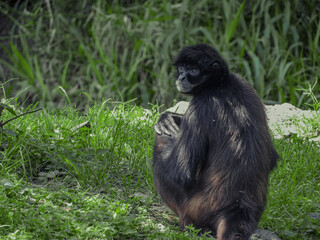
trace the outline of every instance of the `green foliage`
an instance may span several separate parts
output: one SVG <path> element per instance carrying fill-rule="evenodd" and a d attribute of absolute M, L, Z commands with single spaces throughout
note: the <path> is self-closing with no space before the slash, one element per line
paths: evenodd
<path fill-rule="evenodd" d="M 11 121 L 6 125 L 12 134 L 2 131 L 0 137 L 0 170 L 0 215 L 4 217 L 0 218 L 0 238 L 71 239 L 90 239 L 95 238 L 118 239 L 159 239 L 164 238 L 195 239 L 199 230 L 190 227 L 184 232 L 180 232 L 177 220 L 172 220 L 173 215 L 168 216 L 155 194 L 153 188 L 151 155 L 153 147 L 153 132 L 152 127 L 158 116 L 158 108 L 153 107 L 151 111 L 136 107 L 129 103 L 121 104 L 110 103 L 106 101 L 101 105 L 96 105 L 91 108 L 83 115 L 72 109 L 68 108 L 51 112 L 44 111 L 25 116 L 13 125 Z M 3 116 L 6 120 L 11 117 L 9 111 L 5 111 Z M 170 226 L 165 226 L 167 221 Z"/>
<path fill-rule="evenodd" d="M 320 179 L 318 171 L 320 168 L 320 161 L 319 143 L 313 142 L 294 136 L 286 140 L 275 141 L 276 146 L 281 155 L 281 159 L 278 164 L 278 167 L 271 176 L 271 186 L 269 190 L 268 205 L 266 210 L 263 215 L 260 225 L 265 228 L 274 227 L 274 231 L 278 232 L 281 239 L 316 239 L 320 237 L 320 219 L 312 218 L 312 213 L 319 212 L 320 190 Z"/>
<path fill-rule="evenodd" d="M 303 94 L 307 95 L 308 97 L 312 99 L 312 103 L 307 103 L 307 105 L 308 105 L 314 109 L 316 111 L 318 111 L 320 108 L 320 102 L 315 95 L 314 90 L 317 85 L 318 79 L 316 79 L 315 83 L 311 85 L 312 84 L 308 83 L 308 88 L 306 89 L 297 89 L 303 91 Z"/>
<path fill-rule="evenodd" d="M 197 236 L 198 231 L 191 226 L 183 231 L 179 230 L 178 219 L 162 205 L 153 187 L 152 174 L 152 154 L 154 139 L 152 127 L 158 118 L 159 108 L 154 106 L 148 111 L 131 103 L 113 103 L 106 101 L 100 105 L 96 104 L 86 110 L 81 114 L 73 108 L 56 109 L 51 111 L 44 110 L 33 114 L 29 114 L 8 123 L 5 131 L 0 132 L 0 239 L 103 239 L 208 239 L 207 235 Z M 319 144 L 293 136 L 284 140 L 276 140 L 275 145 L 281 156 L 278 167 L 271 175 L 267 208 L 260 222 L 260 227 L 274 231 L 283 239 L 316 239 L 320 237 L 320 219 L 313 218 L 312 214 L 320 212 Z M 18 114 L 36 108 L 32 105 L 27 109 L 22 109 L 17 105 L 6 104 Z M 5 122 L 14 116 L 10 111 L 4 111 L 2 117 Z M 310 118 L 306 123 L 316 127 L 320 124 L 314 124 Z"/>
<path fill-rule="evenodd" d="M 174 87 L 172 63 L 173 58 L 183 46 L 202 42 L 207 43 L 217 48 L 230 64 L 232 70 L 238 73 L 251 83 L 266 103 L 275 103 L 290 102 L 300 107 L 313 101 L 297 89 L 307 88 L 309 83 L 319 75 L 320 71 L 319 43 L 320 39 L 320 15 L 317 1 L 278 1 L 265 0 L 259 1 L 242 1 L 238 0 L 216 1 L 203 0 L 194 2 L 189 0 L 179 1 L 152 0 L 142 1 L 88 1 L 84 0 L 76 2 L 55 0 L 53 1 L 34 1 L 27 6 L 23 2 L 14 8 L 9 7 L 4 1 L 0 3 L 0 12 L 13 22 L 11 35 L 0 38 L 5 44 L 1 46 L 6 50 L 5 58 L 0 59 L 0 69 L 9 69 L 9 74 L 0 76 L 19 78 L 7 85 L 9 95 L 15 95 L 18 90 L 30 86 L 29 103 L 40 99 L 40 105 L 63 106 L 58 87 L 61 86 L 65 90 L 71 101 L 78 106 L 85 106 L 89 100 L 81 97 L 81 92 L 85 91 L 95 100 L 110 98 L 123 101 L 137 98 L 137 103 L 146 106 L 148 102 L 159 102 L 169 105 L 178 96 Z M 318 100 L 320 87 L 318 83 L 313 90 Z M 22 100 L 28 95 L 25 91 Z"/>

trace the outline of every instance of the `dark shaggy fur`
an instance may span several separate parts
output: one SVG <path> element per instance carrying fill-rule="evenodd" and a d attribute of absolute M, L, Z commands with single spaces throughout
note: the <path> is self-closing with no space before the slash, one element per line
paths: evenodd
<path fill-rule="evenodd" d="M 206 45 L 201 44 L 187 47 L 182 50 L 173 64 L 177 66 L 184 64 L 196 64 L 206 77 L 206 81 L 198 85 L 189 93 L 193 98 L 184 116 L 168 113 L 164 113 L 160 118 L 158 125 L 165 122 L 171 116 L 179 128 L 178 133 L 174 134 L 157 133 L 154 151 L 154 183 L 157 191 L 167 206 L 173 210 L 178 216 L 182 226 L 191 224 L 205 231 L 212 231 L 219 240 L 242 239 L 248 239 L 255 230 L 265 207 L 268 185 L 268 176 L 277 163 L 278 155 L 272 144 L 268 129 L 264 107 L 254 90 L 249 84 L 239 77 L 229 72 L 227 65 L 217 51 Z"/>

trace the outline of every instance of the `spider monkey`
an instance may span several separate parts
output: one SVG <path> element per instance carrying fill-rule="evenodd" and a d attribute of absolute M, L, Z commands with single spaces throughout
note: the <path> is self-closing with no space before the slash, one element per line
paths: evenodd
<path fill-rule="evenodd" d="M 193 97 L 185 114 L 181 115 L 168 112 L 163 113 L 154 128 L 156 137 L 153 156 L 154 166 L 154 184 L 158 193 L 166 205 L 176 213 L 182 227 L 191 224 L 203 231 L 209 231 L 220 240 L 239 240 L 248 239 L 256 229 L 265 207 L 268 188 L 269 173 L 276 167 L 279 156 L 272 143 L 267 124 L 264 106 L 254 90 L 248 83 L 238 76 L 230 72 L 226 63 L 216 50 L 204 43 L 186 47 L 179 53 L 173 65 L 177 68 L 176 86 L 179 91 Z"/>

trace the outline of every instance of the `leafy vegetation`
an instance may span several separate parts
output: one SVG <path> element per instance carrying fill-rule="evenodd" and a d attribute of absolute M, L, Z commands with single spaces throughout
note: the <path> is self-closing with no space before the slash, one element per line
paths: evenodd
<path fill-rule="evenodd" d="M 129 103 L 113 103 L 106 101 L 99 105 L 95 104 L 81 114 L 72 108 L 67 107 L 61 110 L 42 110 L 36 113 L 24 115 L 7 123 L 0 132 L 0 239 L 175 239 L 207 239 L 207 235 L 197 236 L 198 231 L 191 226 L 180 232 L 177 217 L 162 205 L 153 187 L 152 176 L 152 153 L 154 141 L 152 126 L 158 118 L 159 110 L 155 105 L 149 111 Z M 286 140 L 274 140 L 281 157 L 278 167 L 271 175 L 267 207 L 259 227 L 276 232 L 283 239 L 316 239 L 320 237 L 320 219 L 313 216 L 320 211 L 319 146 L 315 143 L 293 137 Z M 5 104 L 12 110 L 4 109 L 0 120 L 6 121 L 14 116 L 13 111 L 18 115 L 26 111 L 34 110 L 36 106 L 31 106 L 27 109 L 22 109 L 17 105 Z"/>
<path fill-rule="evenodd" d="M 55 106 L 64 102 L 61 95 L 61 89 L 65 90 L 72 103 L 83 107 L 92 100 L 81 93 L 84 91 L 96 101 L 110 98 L 124 102 L 137 97 L 137 103 L 146 106 L 150 102 L 171 105 L 177 94 L 173 87 L 171 63 L 178 50 L 185 45 L 202 42 L 207 43 L 217 48 L 230 64 L 232 70 L 238 73 L 254 86 L 260 96 L 267 103 L 276 103 L 289 102 L 300 107 L 311 100 L 296 89 L 308 88 L 308 83 L 314 83 L 320 72 L 320 51 L 319 47 L 320 35 L 320 13 L 318 1 L 274 1 L 270 0 L 254 1 L 229 0 L 223 1 L 213 1 L 205 0 L 194 2 L 189 0 L 179 1 L 152 0 L 142 1 L 131 1 L 70 1 L 55 0 L 51 1 L 22 1 L 14 6 L 12 1 L 0 2 L 0 14 L 8 21 L 3 21 L 5 26 L 12 26 L 7 35 L 1 36 L 0 40 L 4 43 L 0 63 L 0 75 L 4 80 L 11 79 L 7 86 L 7 97 L 15 95 L 19 90 L 29 87 L 29 91 L 23 93 L 21 99 L 28 97 L 28 104 L 40 100 L 40 105 Z M 315 96 L 318 100 L 320 87 L 318 83 L 314 87 Z"/>
<path fill-rule="evenodd" d="M 198 236 L 198 231 L 191 226 L 180 232 L 177 218 L 162 205 L 153 187 L 152 176 L 152 152 L 154 140 L 152 127 L 159 116 L 160 108 L 148 102 L 170 105 L 177 97 L 173 86 L 171 62 L 179 49 L 185 45 L 203 42 L 215 46 L 230 64 L 231 70 L 237 72 L 249 81 L 266 103 L 290 102 L 300 107 L 309 105 L 319 111 L 320 88 L 318 78 L 320 71 L 319 45 L 320 35 L 320 11 L 316 0 L 308 1 L 235 0 L 217 1 L 167 1 L 163 0 L 129 1 L 71 1 L 54 0 L 50 1 L 0 1 L 0 73 L 2 93 L 0 108 L 0 239 L 208 239 L 207 235 Z M 320 180 L 319 176 L 320 162 L 319 143 L 307 141 L 319 133 L 319 118 L 302 120 L 305 128 L 315 134 L 302 139 L 297 134 L 282 140 L 274 140 L 281 157 L 278 168 L 271 174 L 267 208 L 262 217 L 259 227 L 276 232 L 281 239 L 320 239 Z M 39 106 L 47 106 L 39 111 Z M 145 109 L 135 104 L 150 108 Z"/>

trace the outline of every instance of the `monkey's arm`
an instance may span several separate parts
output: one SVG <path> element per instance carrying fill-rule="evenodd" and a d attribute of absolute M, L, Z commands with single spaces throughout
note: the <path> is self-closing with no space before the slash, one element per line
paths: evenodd
<path fill-rule="evenodd" d="M 159 157 L 154 157 L 154 159 L 161 159 L 163 166 L 163 172 L 159 173 L 163 179 L 167 179 L 168 182 L 174 182 L 182 187 L 186 187 L 196 181 L 196 174 L 205 160 L 206 156 L 206 135 L 203 130 L 196 127 L 200 125 L 197 122 L 189 123 L 183 119 L 183 116 L 169 112 L 166 112 L 161 115 L 159 120 L 154 129 L 156 133 L 158 141 L 156 141 L 155 154 Z M 190 118 L 197 119 L 194 116 Z"/>
<path fill-rule="evenodd" d="M 174 180 L 178 184 L 182 186 L 187 188 L 194 183 L 197 179 L 197 175 L 206 161 L 207 155 L 207 149 L 208 145 L 207 140 L 207 133 L 202 129 L 197 128 L 197 123 L 193 122 L 192 126 L 184 120 L 180 126 L 180 131 L 177 137 L 173 147 L 169 158 L 170 160 L 168 163 L 170 170 L 171 168 L 170 174 L 168 177 Z"/>

